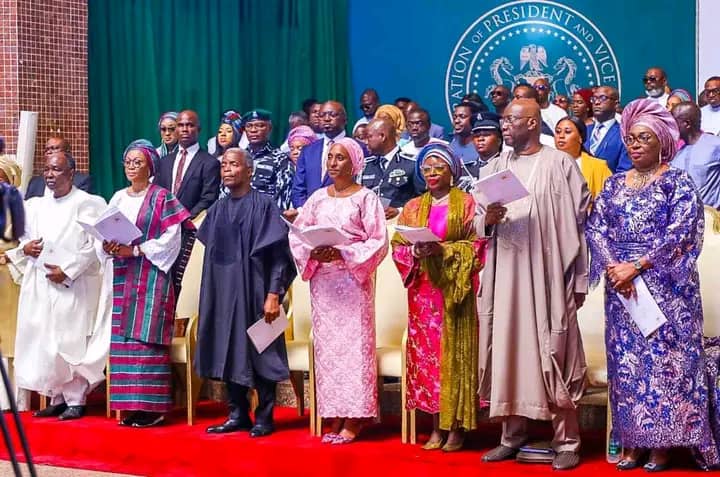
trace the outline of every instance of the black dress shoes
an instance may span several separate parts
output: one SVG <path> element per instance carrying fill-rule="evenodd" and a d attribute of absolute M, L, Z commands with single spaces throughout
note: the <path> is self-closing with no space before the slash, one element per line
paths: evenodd
<path fill-rule="evenodd" d="M 38 411 L 33 412 L 33 416 L 42 418 L 51 417 L 55 417 L 60 415 L 65 412 L 68 407 L 65 403 L 61 403 L 56 405 L 50 405 L 43 409 Z"/>
<path fill-rule="evenodd" d="M 85 412 L 85 406 L 67 406 L 67 409 L 59 415 L 58 420 L 71 420 L 78 419 L 84 416 Z"/>
<path fill-rule="evenodd" d="M 274 430 L 273 426 L 267 425 L 254 425 L 250 431 L 249 435 L 254 438 L 257 437 L 263 437 L 272 434 Z"/>
<path fill-rule="evenodd" d="M 228 419 L 223 424 L 211 426 L 206 429 L 207 433 L 214 434 L 233 433 L 231 432 L 247 431 L 251 430 L 252 426 L 251 422 L 238 419 Z"/>

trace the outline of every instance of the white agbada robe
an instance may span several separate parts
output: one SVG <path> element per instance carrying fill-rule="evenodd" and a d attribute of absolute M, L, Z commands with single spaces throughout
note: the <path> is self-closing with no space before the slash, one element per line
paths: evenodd
<path fill-rule="evenodd" d="M 49 196 L 37 197 L 26 201 L 26 231 L 18 248 L 8 251 L 6 255 L 23 273 L 18 308 L 18 321 L 16 339 L 15 377 L 18 388 L 33 390 L 53 398 L 53 404 L 66 400 L 69 405 L 82 405 L 86 394 L 102 380 L 110 345 L 110 315 L 106 312 L 97 314 L 99 301 L 107 303 L 107 296 L 100 300 L 101 290 L 107 295 L 111 288 L 103 285 L 102 268 L 94 247 L 95 239 L 82 229 L 76 220 L 93 221 L 107 208 L 104 199 L 73 187 L 70 193 L 59 199 Z M 55 284 L 46 278 L 46 271 L 37 268 L 32 259 L 25 256 L 22 249 L 27 242 L 42 237 L 44 245 L 50 243 L 67 251 L 71 257 L 57 264 L 69 278 L 62 284 Z M 73 402 L 67 399 L 69 395 L 73 397 Z"/>

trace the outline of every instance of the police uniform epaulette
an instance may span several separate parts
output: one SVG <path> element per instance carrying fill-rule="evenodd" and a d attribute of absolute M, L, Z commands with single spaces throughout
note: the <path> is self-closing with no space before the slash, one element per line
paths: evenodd
<path fill-rule="evenodd" d="M 402 158 L 406 160 L 415 161 L 416 161 L 416 156 L 407 153 L 405 152 L 401 151 L 397 154 Z"/>
<path fill-rule="evenodd" d="M 376 155 L 373 155 L 365 157 L 365 163 L 369 163 L 377 160 L 377 156 Z"/>

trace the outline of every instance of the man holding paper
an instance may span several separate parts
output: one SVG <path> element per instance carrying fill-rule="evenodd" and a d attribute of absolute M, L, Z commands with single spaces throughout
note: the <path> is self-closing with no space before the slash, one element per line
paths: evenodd
<path fill-rule="evenodd" d="M 222 156 L 221 171 L 223 184 L 231 193 L 212 205 L 196 236 L 205 246 L 200 303 L 200 316 L 195 366 L 197 373 L 204 377 L 224 381 L 227 386 L 230 404 L 230 414 L 226 422 L 208 428 L 207 433 L 225 433 L 250 430 L 250 437 L 266 436 L 274 431 L 273 416 L 276 383 L 288 378 L 289 374 L 284 338 L 280 335 L 266 348 L 259 353 L 248 337 L 248 329 L 262 319 L 271 324 L 280 314 L 283 297 L 296 274 L 288 242 L 288 232 L 273 197 L 252 189 L 253 161 L 247 152 L 238 148 L 230 148 Z M 258 391 L 259 403 L 255 411 L 255 424 L 250 421 L 248 394 L 250 387 Z"/>
<path fill-rule="evenodd" d="M 589 201 L 587 185 L 573 159 L 567 154 L 540 144 L 542 120 L 537 102 L 530 99 L 517 99 L 507 107 L 501 120 L 503 139 L 514 150 L 506 151 L 481 170 L 481 179 L 506 170 L 518 179 L 530 194 L 502 205 L 485 201 L 483 197 L 496 196 L 492 190 L 475 190 L 478 211 L 477 224 L 480 232 L 492 238 L 483 275 L 479 303 L 480 333 L 480 399 L 490 400 L 490 417 L 501 417 L 503 424 L 501 444 L 483 457 L 486 463 L 513 458 L 527 439 L 527 419 L 552 420 L 555 433 L 552 445 L 557 454 L 553 462 L 554 469 L 569 469 L 578 465 L 580 440 L 577 416 L 577 403 L 583 393 L 586 366 L 576 313 L 587 292 L 588 257 L 584 233 L 584 224 Z"/>
<path fill-rule="evenodd" d="M 60 151 L 47 156 L 43 174 L 46 186 L 53 194 L 29 199 L 26 203 L 26 232 L 18 247 L 6 252 L 6 257 L 23 272 L 18 308 L 18 321 L 15 350 L 15 369 L 16 383 L 19 388 L 32 390 L 51 397 L 50 406 L 35 413 L 36 417 L 58 417 L 62 420 L 82 418 L 87 395 L 104 377 L 103 370 L 105 366 L 109 344 L 103 325 L 109 323 L 101 319 L 95 320 L 102 278 L 92 236 L 83 230 L 76 220 L 94 221 L 107 205 L 103 199 L 80 190 L 73 186 L 75 162 L 69 153 Z"/>

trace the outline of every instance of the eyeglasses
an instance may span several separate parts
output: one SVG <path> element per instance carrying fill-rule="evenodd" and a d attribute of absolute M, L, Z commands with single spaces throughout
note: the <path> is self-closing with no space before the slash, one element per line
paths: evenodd
<path fill-rule="evenodd" d="M 141 168 L 145 163 L 145 161 L 138 159 L 134 159 L 136 160 L 124 160 L 123 163 L 126 168 L 130 168 L 137 169 Z"/>
<path fill-rule="evenodd" d="M 549 89 L 549 86 L 541 84 L 540 85 L 536 85 L 532 87 L 536 90 L 539 90 L 544 91 Z"/>
<path fill-rule="evenodd" d="M 501 91 L 491 91 L 489 95 L 490 96 L 492 97 L 497 96 L 503 96 L 504 93 Z"/>
<path fill-rule="evenodd" d="M 655 82 L 661 79 L 656 76 L 652 75 L 648 76 L 644 76 L 643 79 L 643 83 Z"/>
<path fill-rule="evenodd" d="M 325 112 L 321 112 L 318 114 L 321 118 L 325 118 L 327 117 L 332 118 L 336 118 L 342 115 L 340 114 L 342 113 L 335 111 L 323 111 Z"/>
<path fill-rule="evenodd" d="M 643 132 L 636 136 L 630 135 L 623 137 L 623 142 L 628 146 L 632 146 L 636 142 L 642 145 L 647 145 L 652 140 L 653 136 L 652 134 L 647 132 Z"/>
<path fill-rule="evenodd" d="M 720 86 L 719 88 L 707 89 L 705 91 L 705 95 L 706 97 L 720 95 Z"/>
<path fill-rule="evenodd" d="M 449 169 L 447 165 L 440 165 L 434 166 L 424 165 L 420 167 L 421 173 L 424 175 L 428 175 L 432 173 L 441 174 L 447 170 Z"/>
<path fill-rule="evenodd" d="M 504 124 L 511 124 L 521 119 L 528 119 L 533 117 L 531 116 L 504 116 L 499 119 L 499 122 L 501 126 Z"/>
<path fill-rule="evenodd" d="M 160 127 L 160 131 L 163 132 L 174 132 L 176 129 L 176 127 Z"/>
<path fill-rule="evenodd" d="M 610 100 L 614 100 L 615 98 L 605 95 L 598 95 L 596 96 L 594 95 L 590 97 L 590 102 L 593 104 L 598 104 L 603 103 Z"/>

